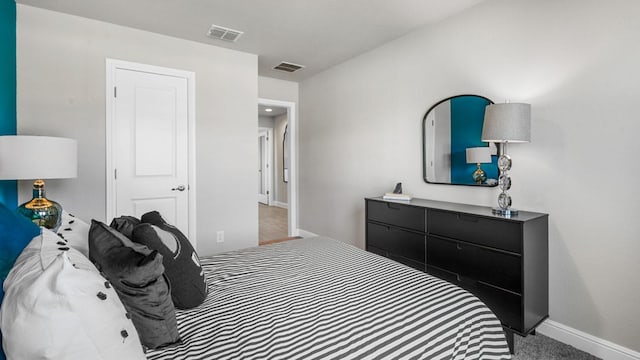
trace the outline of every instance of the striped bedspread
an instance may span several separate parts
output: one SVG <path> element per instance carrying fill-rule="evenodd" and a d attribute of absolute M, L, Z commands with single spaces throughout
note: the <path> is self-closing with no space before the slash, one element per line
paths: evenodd
<path fill-rule="evenodd" d="M 509 351 L 499 322 L 488 308 L 471 294 L 453 285 L 390 260 L 328 238 L 319 237 L 293 241 L 221 254 L 202 259 L 207 278 L 209 294 L 204 303 L 196 309 L 177 312 L 178 326 L 184 344 L 166 349 L 148 351 L 147 357 L 154 360 L 205 359 L 287 359 L 510 359 Z"/>

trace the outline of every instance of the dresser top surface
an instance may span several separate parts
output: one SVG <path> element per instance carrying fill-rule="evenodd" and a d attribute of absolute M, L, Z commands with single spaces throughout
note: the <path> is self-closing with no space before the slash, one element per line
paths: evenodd
<path fill-rule="evenodd" d="M 393 203 L 417 207 L 459 212 L 497 219 L 521 222 L 529 221 L 537 218 L 549 216 L 547 214 L 520 210 L 518 214 L 509 217 L 493 214 L 492 209 L 490 207 L 456 203 L 449 202 L 415 198 L 409 201 L 405 201 L 401 200 L 397 201 L 391 200 L 386 200 L 381 197 L 367 197 L 365 200 Z"/>

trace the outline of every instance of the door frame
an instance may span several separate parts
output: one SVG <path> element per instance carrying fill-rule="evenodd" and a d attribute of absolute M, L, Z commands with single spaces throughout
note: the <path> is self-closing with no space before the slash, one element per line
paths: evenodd
<path fill-rule="evenodd" d="M 267 167 L 266 183 L 267 196 L 267 205 L 271 206 L 273 202 L 273 190 L 274 186 L 273 181 L 274 177 L 273 156 L 273 129 L 264 127 L 258 127 L 258 136 L 261 132 L 265 132 L 267 137 L 266 144 L 267 155 L 266 153 Z M 262 176 L 265 176 L 263 173 Z"/>
<path fill-rule="evenodd" d="M 258 98 L 258 105 L 275 106 L 287 108 L 287 112 L 289 129 L 289 153 L 290 158 L 288 193 L 288 236 L 299 236 L 298 221 L 298 181 L 297 158 L 297 130 L 296 103 L 291 101 L 285 101 L 263 98 Z"/>
<path fill-rule="evenodd" d="M 195 249 L 197 244 L 196 233 L 196 148 L 195 141 L 196 137 L 195 126 L 196 115 L 195 90 L 195 72 L 157 66 L 121 60 L 106 58 L 106 65 L 106 168 L 106 221 L 115 217 L 116 186 L 115 177 L 115 165 L 112 152 L 115 135 L 114 117 L 115 113 L 115 77 L 117 70 L 128 70 L 182 78 L 187 81 L 187 108 L 188 164 L 188 212 L 189 222 L 188 237 Z"/>

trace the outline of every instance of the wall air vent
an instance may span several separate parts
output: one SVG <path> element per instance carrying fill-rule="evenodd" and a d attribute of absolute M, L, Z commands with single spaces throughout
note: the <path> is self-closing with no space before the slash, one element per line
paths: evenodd
<path fill-rule="evenodd" d="M 212 24 L 206 35 L 212 38 L 226 41 L 231 42 L 236 42 L 243 33 L 242 31 L 232 29 L 216 25 L 213 25 Z"/>
<path fill-rule="evenodd" d="M 281 63 L 273 68 L 273 69 L 288 72 L 294 72 L 303 68 L 305 66 L 292 63 L 285 62 L 281 62 Z"/>

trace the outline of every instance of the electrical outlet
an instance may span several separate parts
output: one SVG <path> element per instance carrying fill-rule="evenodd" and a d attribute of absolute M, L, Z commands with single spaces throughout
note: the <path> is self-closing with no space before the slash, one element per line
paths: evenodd
<path fill-rule="evenodd" d="M 217 231 L 217 242 L 219 243 L 223 243 L 224 241 L 224 231 Z"/>

